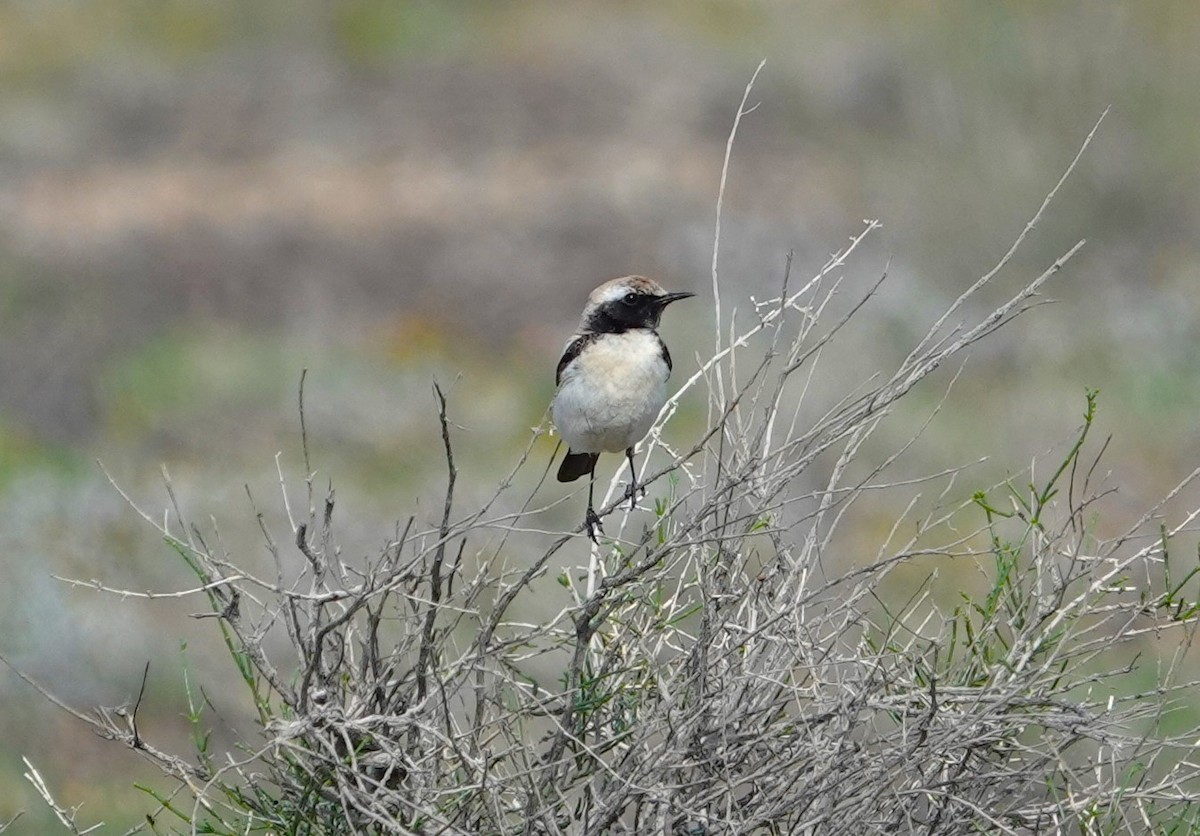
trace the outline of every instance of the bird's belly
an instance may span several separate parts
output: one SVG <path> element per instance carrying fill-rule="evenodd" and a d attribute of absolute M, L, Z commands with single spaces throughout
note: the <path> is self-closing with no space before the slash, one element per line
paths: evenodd
<path fill-rule="evenodd" d="M 574 452 L 620 452 L 634 445 L 646 435 L 666 400 L 666 383 L 669 372 L 655 342 L 653 352 L 630 350 L 641 346 L 614 343 L 611 347 L 595 345 L 579 357 L 563 380 L 552 407 L 552 417 L 560 434 Z"/>

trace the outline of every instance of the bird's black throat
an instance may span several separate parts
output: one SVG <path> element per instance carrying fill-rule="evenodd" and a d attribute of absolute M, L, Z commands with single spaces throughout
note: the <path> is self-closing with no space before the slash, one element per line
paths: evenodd
<path fill-rule="evenodd" d="M 594 333 L 622 333 L 632 329 L 644 328 L 653 329 L 658 326 L 661 316 L 661 307 L 655 304 L 655 297 L 647 296 L 646 301 L 631 305 L 619 300 L 597 307 L 587 319 L 587 330 Z"/>

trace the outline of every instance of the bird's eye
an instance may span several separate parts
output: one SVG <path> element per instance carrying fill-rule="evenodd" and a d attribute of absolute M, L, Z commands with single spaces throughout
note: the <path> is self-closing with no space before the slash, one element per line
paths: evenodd
<path fill-rule="evenodd" d="M 626 305 L 632 306 L 637 303 L 638 298 L 638 294 L 632 292 L 625 295 L 622 301 Z"/>

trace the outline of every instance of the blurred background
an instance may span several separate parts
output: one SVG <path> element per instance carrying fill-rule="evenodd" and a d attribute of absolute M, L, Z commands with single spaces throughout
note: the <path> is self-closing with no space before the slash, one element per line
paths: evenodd
<path fill-rule="evenodd" d="M 623 2 L 327 0 L 44 0 L 0 4 L 0 653 L 79 709 L 132 701 L 151 659 L 142 734 L 186 752 L 184 673 L 212 698 L 211 723 L 240 722 L 243 702 L 222 693 L 235 675 L 197 601 L 125 601 L 64 585 L 54 575 L 162 591 L 187 588 L 193 578 L 108 482 L 95 460 L 156 520 L 167 505 L 160 467 L 168 468 L 186 512 L 205 525 L 213 517 L 234 560 L 265 560 L 246 489 L 274 525 L 283 521 L 275 458 L 304 506 L 296 388 L 306 368 L 306 420 L 318 486 L 334 481 L 344 554 L 371 555 L 393 534 L 396 519 L 437 520 L 445 481 L 431 381 L 449 388 L 465 502 L 487 496 L 524 449 L 552 394 L 554 364 L 590 287 L 609 277 L 638 272 L 701 298 L 672 308 L 663 327 L 682 375 L 711 341 L 711 236 L 724 145 L 743 89 L 760 59 L 767 58 L 735 147 L 724 208 L 721 265 L 725 309 L 776 292 L 790 250 L 796 279 L 810 276 L 871 217 L 884 223 L 847 267 L 847 294 L 869 286 L 890 262 L 888 283 L 864 314 L 848 369 L 891 371 L 949 302 L 998 260 L 1052 187 L 1101 113 L 1112 108 L 1078 170 L 985 303 L 1002 299 L 1084 237 L 1089 243 L 1046 291 L 1054 300 L 979 346 L 910 465 L 918 473 L 990 457 L 958 482 L 961 497 L 1017 471 L 1080 424 L 1086 386 L 1101 388 L 1099 433 L 1113 436 L 1100 470 L 1112 470 L 1111 526 L 1135 517 L 1200 462 L 1200 293 L 1200 5 L 1192 3 L 856 2 Z M 0 823 L 25 808 L 13 832 L 52 832 L 42 806 L 21 776 L 29 756 L 64 805 L 83 804 L 79 821 L 123 833 L 155 805 L 133 783 L 165 786 L 131 754 L 99 740 L 4 669 L 0 676 Z M 908 399 L 918 424 L 945 392 L 935 381 Z M 885 504 L 861 533 L 868 560 L 891 519 Z M 916 425 L 903 416 L 876 440 L 881 456 Z M 555 440 L 535 445 L 533 469 L 544 468 Z M 839 358 L 825 358 L 822 374 L 839 383 Z M 545 525 L 575 524 L 573 504 Z"/>

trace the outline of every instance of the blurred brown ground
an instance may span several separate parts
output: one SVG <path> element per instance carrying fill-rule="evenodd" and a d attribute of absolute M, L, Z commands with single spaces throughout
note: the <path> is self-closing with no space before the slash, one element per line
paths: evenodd
<path fill-rule="evenodd" d="M 138 588 L 181 589 L 189 580 L 90 462 L 96 456 L 156 515 L 163 509 L 158 466 L 165 461 L 195 515 L 215 514 L 243 552 L 261 558 L 242 484 L 271 497 L 276 450 L 299 481 L 295 405 L 299 369 L 308 368 L 309 428 L 323 475 L 339 487 L 348 552 L 367 554 L 383 542 L 396 518 L 435 504 L 442 483 L 429 381 L 450 379 L 471 477 L 483 496 L 521 449 L 549 399 L 554 360 L 588 289 L 605 278 L 637 271 L 707 294 L 716 190 L 725 140 L 742 90 L 761 57 L 768 59 L 735 149 L 724 213 L 721 263 L 727 306 L 775 291 L 788 250 L 805 277 L 873 217 L 885 227 L 847 272 L 852 287 L 866 285 L 890 262 L 889 281 L 866 315 L 862 351 L 844 369 L 892 368 L 950 300 L 999 258 L 1058 177 L 1103 109 L 1113 107 L 1092 148 L 990 300 L 1041 270 L 1081 237 L 1090 242 L 1049 291 L 1060 303 L 1036 311 L 978 350 L 913 467 L 914 473 L 992 456 L 963 494 L 1019 469 L 1078 425 L 1084 386 L 1101 387 L 1101 431 L 1115 434 L 1105 461 L 1121 488 L 1115 515 L 1135 515 L 1200 462 L 1196 344 L 1200 331 L 1200 7 L 1188 3 L 720 2 L 291 2 L 59 0 L 0 6 L 0 469 L 4 505 L 0 649 L 80 706 L 129 700 L 146 659 L 155 658 L 147 721 L 163 739 L 180 741 L 181 641 L 201 679 L 231 673 L 190 605 L 122 603 L 67 589 L 47 577 L 58 573 Z M 71 803 L 88 801 L 81 818 L 131 827 L 144 799 L 130 788 L 134 758 L 99 746 L 7 673 L 0 677 L 0 822 L 23 806 L 34 833 L 42 813 L 20 774 L 27 754 Z M 712 312 L 701 302 L 674 324 L 677 368 L 693 370 Z M 941 397 L 936 386 L 913 397 L 917 415 Z M 863 545 L 888 526 L 884 508 Z"/>

